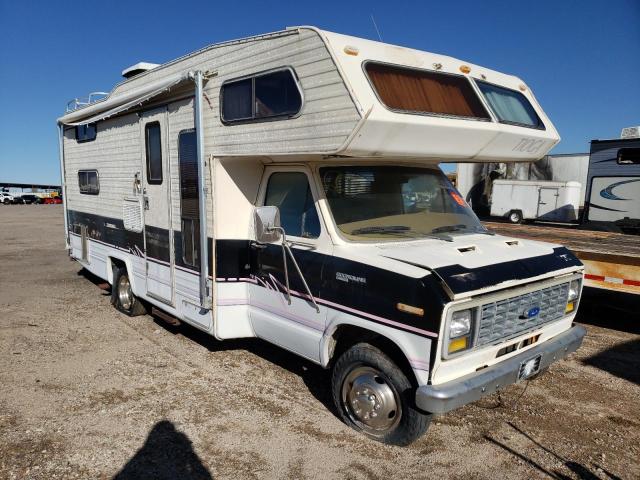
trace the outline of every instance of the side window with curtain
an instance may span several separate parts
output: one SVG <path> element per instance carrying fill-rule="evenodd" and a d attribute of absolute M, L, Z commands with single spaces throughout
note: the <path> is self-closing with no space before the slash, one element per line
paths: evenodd
<path fill-rule="evenodd" d="M 281 224 L 288 236 L 316 239 L 320 234 L 320 223 L 307 176 L 301 172 L 275 172 L 269 178 L 264 206 L 277 206 L 280 211 Z"/>
<path fill-rule="evenodd" d="M 196 141 L 196 130 L 181 131 L 178 139 L 179 157 L 180 191 L 182 247 L 182 259 L 184 264 L 195 267 L 199 267 L 199 254 L 200 250 L 199 206 L 198 173 Z"/>

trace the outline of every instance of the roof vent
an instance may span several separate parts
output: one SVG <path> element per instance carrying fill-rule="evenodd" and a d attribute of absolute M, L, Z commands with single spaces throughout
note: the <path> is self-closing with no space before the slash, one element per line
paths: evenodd
<path fill-rule="evenodd" d="M 627 127 L 622 129 L 621 133 L 621 137 L 622 139 L 633 138 L 640 138 L 640 126 L 635 126 L 633 127 Z"/>
<path fill-rule="evenodd" d="M 155 68 L 159 66 L 159 64 L 150 63 L 146 62 L 140 62 L 136 64 L 129 67 L 122 71 L 122 76 L 127 79 L 128 79 L 145 72 Z"/>

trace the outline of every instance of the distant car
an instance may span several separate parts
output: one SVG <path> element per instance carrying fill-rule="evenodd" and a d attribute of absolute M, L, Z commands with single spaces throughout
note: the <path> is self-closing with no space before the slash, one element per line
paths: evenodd
<path fill-rule="evenodd" d="M 62 197 L 57 196 L 55 197 L 49 197 L 44 199 L 43 202 L 45 204 L 62 204 Z"/>
<path fill-rule="evenodd" d="M 15 203 L 15 197 L 5 192 L 0 192 L 0 203 L 7 205 L 10 204 Z"/>
<path fill-rule="evenodd" d="M 17 203 L 28 204 L 38 204 L 42 203 L 42 199 L 39 196 L 31 194 L 26 194 L 19 197 L 16 199 Z"/>

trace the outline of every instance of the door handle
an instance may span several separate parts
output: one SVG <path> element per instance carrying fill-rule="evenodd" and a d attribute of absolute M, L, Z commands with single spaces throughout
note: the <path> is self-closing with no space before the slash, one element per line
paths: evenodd
<path fill-rule="evenodd" d="M 256 242 L 251 242 L 250 246 L 253 248 L 262 250 L 267 248 L 267 245 Z"/>
<path fill-rule="evenodd" d="M 311 245 L 306 243 L 293 241 L 289 241 L 292 247 L 299 249 L 311 250 L 315 250 L 318 248 L 314 245 Z"/>

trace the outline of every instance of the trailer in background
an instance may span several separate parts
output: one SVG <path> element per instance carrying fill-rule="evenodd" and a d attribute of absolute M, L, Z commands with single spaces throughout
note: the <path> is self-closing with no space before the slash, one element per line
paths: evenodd
<path fill-rule="evenodd" d="M 515 163 L 458 163 L 456 170 L 457 174 L 456 183 L 457 189 L 478 214 L 482 216 L 489 216 L 491 208 L 491 198 L 495 181 L 500 180 L 510 180 L 540 182 L 544 181 L 557 182 L 577 182 L 581 183 L 579 210 L 578 218 L 583 210 L 589 164 L 589 153 L 576 153 L 574 154 L 563 154 L 547 155 L 535 162 Z M 533 208 L 537 207 L 534 199 Z"/>
<path fill-rule="evenodd" d="M 588 228 L 601 230 L 622 231 L 623 233 L 640 234 L 640 138 L 622 138 L 611 140 L 592 140 L 591 145 L 591 150 L 585 198 L 585 208 L 581 223 Z"/>
<path fill-rule="evenodd" d="M 519 223 L 525 220 L 539 220 L 568 223 L 577 221 L 579 217 L 579 211 L 581 184 L 573 181 L 565 182 L 506 180 L 495 180 L 493 184 L 490 215 L 496 217 L 504 217 L 512 223 Z"/>

